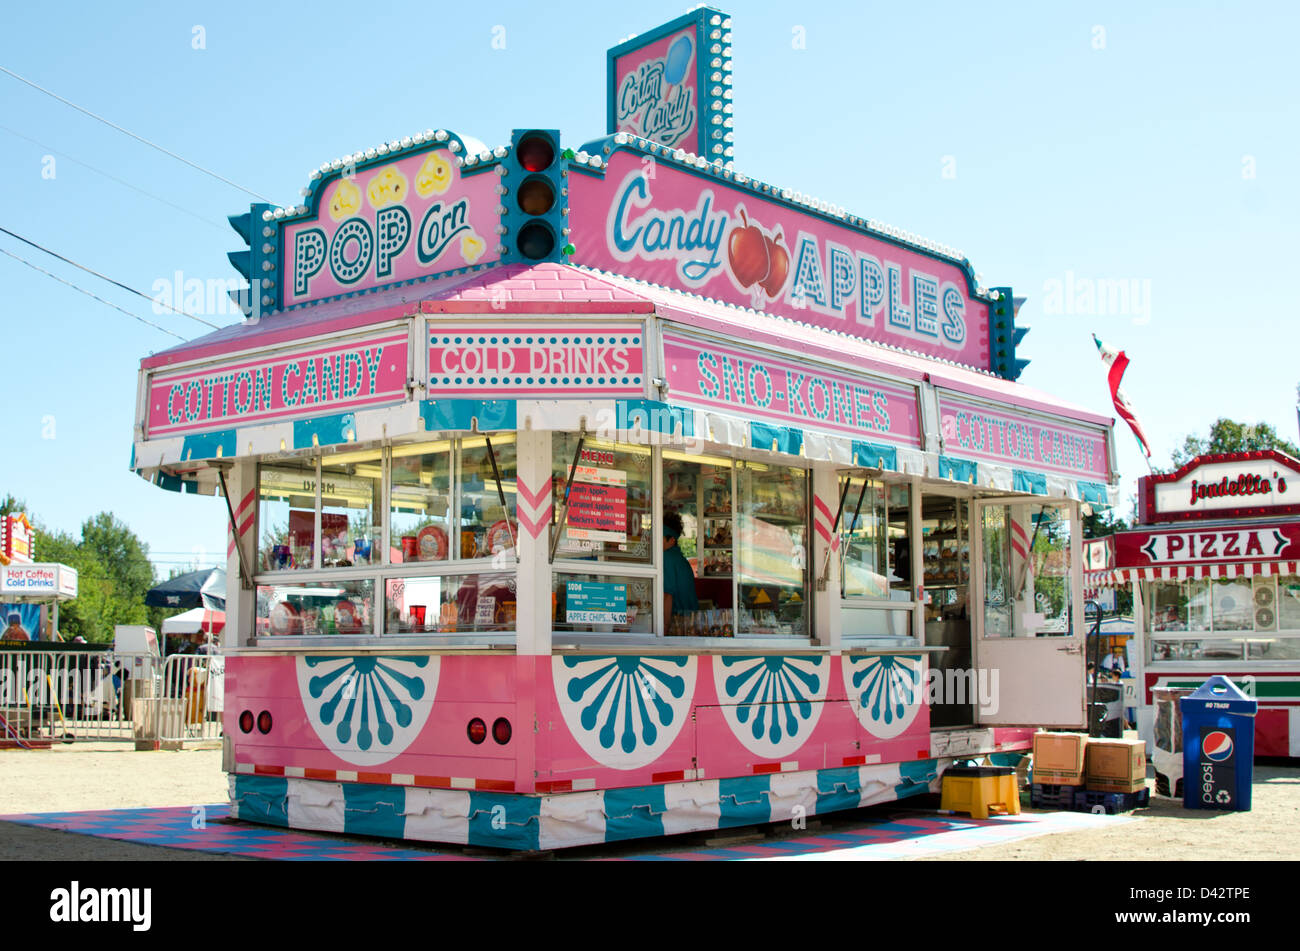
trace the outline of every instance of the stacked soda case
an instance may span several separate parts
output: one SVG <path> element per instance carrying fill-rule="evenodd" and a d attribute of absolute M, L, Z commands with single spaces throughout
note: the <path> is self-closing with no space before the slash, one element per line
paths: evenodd
<path fill-rule="evenodd" d="M 1148 805 L 1150 796 L 1146 783 L 1145 743 L 1140 738 L 1107 739 L 1091 738 L 1082 734 L 1039 731 L 1034 737 L 1033 780 L 1030 791 L 1030 804 L 1035 807 L 1074 811 L 1117 813 Z"/>

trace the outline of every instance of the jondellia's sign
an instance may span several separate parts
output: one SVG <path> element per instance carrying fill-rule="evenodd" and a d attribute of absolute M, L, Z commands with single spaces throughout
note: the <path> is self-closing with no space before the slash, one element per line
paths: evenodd
<path fill-rule="evenodd" d="M 607 54 L 608 88 L 607 132 L 625 132 L 659 144 L 729 162 L 731 143 L 731 80 L 730 19 L 719 11 L 703 7 L 612 48 Z"/>
<path fill-rule="evenodd" d="M 1139 479 L 1139 500 L 1143 522 L 1176 521 L 1191 519 L 1286 515 L 1300 513 L 1300 461 L 1273 450 L 1201 456 L 1171 474 L 1147 476 Z"/>
<path fill-rule="evenodd" d="M 973 280 L 964 266 L 938 254 L 895 243 L 862 229 L 757 193 L 731 180 L 674 166 L 631 144 L 614 147 L 602 170 L 571 174 L 571 222 L 576 250 L 573 262 L 840 332 L 972 366 L 992 368 L 988 302 L 973 296 Z"/>

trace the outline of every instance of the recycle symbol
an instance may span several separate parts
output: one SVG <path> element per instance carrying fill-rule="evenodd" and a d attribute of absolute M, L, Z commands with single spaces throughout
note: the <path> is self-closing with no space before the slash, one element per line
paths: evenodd
<path fill-rule="evenodd" d="M 1217 801 L 1222 804 L 1227 804 L 1230 800 L 1230 793 L 1226 790 L 1219 790 L 1216 795 Z"/>

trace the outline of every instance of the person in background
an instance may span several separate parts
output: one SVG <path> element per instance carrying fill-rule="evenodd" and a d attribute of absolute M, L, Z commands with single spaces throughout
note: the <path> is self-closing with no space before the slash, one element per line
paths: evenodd
<path fill-rule="evenodd" d="M 677 543 L 683 532 L 683 523 L 680 515 L 676 513 L 667 513 L 664 518 L 663 534 L 664 540 L 664 607 L 665 629 L 669 627 L 673 615 L 683 615 L 699 610 L 699 603 L 695 587 L 695 578 L 689 563 Z"/>

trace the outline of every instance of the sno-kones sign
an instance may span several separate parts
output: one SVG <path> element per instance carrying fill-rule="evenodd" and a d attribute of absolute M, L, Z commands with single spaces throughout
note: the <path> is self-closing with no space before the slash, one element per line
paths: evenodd
<path fill-rule="evenodd" d="M 855 336 L 986 369 L 992 369 L 988 302 L 974 296 L 969 271 L 950 259 L 897 243 L 750 189 L 723 178 L 692 172 L 630 146 L 615 147 L 601 172 L 571 175 L 571 221 L 575 238 L 574 262 L 612 271 L 728 303 L 752 308 Z"/>

